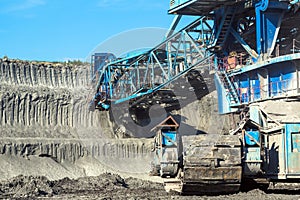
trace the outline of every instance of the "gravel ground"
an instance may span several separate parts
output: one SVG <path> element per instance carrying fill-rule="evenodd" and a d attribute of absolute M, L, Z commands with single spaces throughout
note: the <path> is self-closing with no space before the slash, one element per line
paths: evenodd
<path fill-rule="evenodd" d="M 163 184 L 132 178 L 122 178 L 121 176 L 114 174 L 107 173 L 96 177 L 87 177 L 76 179 L 65 178 L 57 181 L 49 181 L 46 177 L 19 176 L 0 183 L 0 198 L 3 199 L 174 199 L 179 200 L 202 199 L 211 199 L 215 200 L 228 199 L 230 200 L 245 199 L 273 200 L 278 199 L 300 199 L 300 191 L 292 188 L 289 190 L 270 190 L 266 192 L 256 189 L 246 192 L 242 192 L 230 195 L 212 196 L 183 196 L 173 193 L 166 193 L 163 187 Z"/>

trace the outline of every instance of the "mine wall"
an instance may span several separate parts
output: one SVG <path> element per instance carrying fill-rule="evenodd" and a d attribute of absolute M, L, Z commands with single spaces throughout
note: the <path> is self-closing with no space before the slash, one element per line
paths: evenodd
<path fill-rule="evenodd" d="M 108 112 L 89 112 L 88 104 L 92 97 L 92 87 L 89 82 L 89 66 L 78 66 L 61 63 L 31 62 L 17 60 L 1 59 L 0 64 L 0 162 L 1 166 L 0 177 L 4 179 L 19 175 L 44 175 L 51 179 L 58 179 L 66 176 L 74 178 L 89 175 L 97 175 L 104 172 L 110 171 L 146 173 L 150 168 L 152 139 L 115 139 L 113 123 Z M 144 164 L 139 170 L 139 165 L 131 166 L 127 163 L 137 163 L 144 159 L 150 166 Z M 122 159 L 127 160 L 122 163 Z"/>
<path fill-rule="evenodd" d="M 26 157 L 33 155 L 41 157 L 50 157 L 60 163 L 65 162 L 75 163 L 79 158 L 87 156 L 98 158 L 104 157 L 115 158 L 135 158 L 142 157 L 149 153 L 149 147 L 143 139 L 138 140 L 132 139 L 128 139 L 118 140 L 114 139 L 92 140 L 84 140 L 66 139 L 62 140 L 54 139 L 14 139 L 2 138 L 0 142 L 0 154 L 3 155 L 21 156 Z"/>
<path fill-rule="evenodd" d="M 76 138 L 82 134 L 86 137 L 92 136 L 91 133 L 98 134 L 106 133 L 100 137 L 112 137 L 111 125 L 109 120 L 100 120 L 103 118 L 109 119 L 106 112 L 89 112 L 87 108 L 88 102 L 91 98 L 91 88 L 89 85 L 89 71 L 87 66 L 65 66 L 58 64 L 55 66 L 51 64 L 8 60 L 1 62 L 0 77 L 1 88 L 0 89 L 0 114 L 1 136 L 23 137 L 23 135 L 27 137 L 53 137 Z"/>

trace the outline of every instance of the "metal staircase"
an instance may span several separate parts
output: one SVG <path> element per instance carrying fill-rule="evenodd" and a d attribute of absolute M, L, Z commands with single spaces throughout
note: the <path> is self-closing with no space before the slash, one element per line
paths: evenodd
<path fill-rule="evenodd" d="M 224 43 L 230 32 L 230 28 L 232 24 L 233 18 L 234 20 L 235 11 L 235 7 L 226 7 L 225 10 L 224 14 L 221 19 L 216 19 L 215 26 L 214 31 L 210 40 L 210 42 L 208 46 L 209 49 L 212 50 L 218 51 L 219 50 L 223 47 Z"/>
<path fill-rule="evenodd" d="M 232 106 L 236 105 L 240 105 L 241 103 L 238 93 L 237 89 L 236 88 L 233 84 L 231 80 L 229 78 L 226 72 L 227 71 L 218 71 L 217 74 L 219 77 L 226 92 L 226 96 L 229 102 Z"/>

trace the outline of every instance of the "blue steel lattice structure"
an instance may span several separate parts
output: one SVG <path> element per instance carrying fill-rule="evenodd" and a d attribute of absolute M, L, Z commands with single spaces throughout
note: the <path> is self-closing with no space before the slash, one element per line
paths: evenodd
<path fill-rule="evenodd" d="M 182 155 L 179 163 L 178 178 L 172 184 L 177 181 L 179 185 L 179 191 L 185 193 L 207 193 L 234 192 L 238 191 L 243 179 L 249 179 L 254 180 L 263 179 L 267 182 L 298 182 L 300 178 L 300 140 L 300 101 L 300 48 L 298 48 L 300 39 L 300 21 L 299 0 L 214 0 L 171 0 L 169 14 L 176 14 L 175 19 L 171 27 L 175 28 L 182 15 L 189 15 L 200 16 L 197 20 L 176 33 L 171 30 L 167 33 L 167 39 L 157 46 L 148 51 L 128 57 L 116 59 L 103 67 L 100 73 L 96 89 L 97 94 L 103 97 L 104 101 L 95 101 L 98 109 L 107 109 L 110 104 L 116 104 L 126 101 L 136 101 L 140 98 L 154 93 L 165 88 L 172 89 L 172 82 L 194 69 L 207 69 L 214 73 L 214 80 L 218 95 L 219 110 L 220 114 L 236 113 L 242 114 L 241 120 L 233 131 L 215 141 L 206 142 L 207 138 L 202 135 L 182 138 L 183 146 L 183 152 L 178 152 L 178 156 Z M 200 151 L 205 150 L 208 155 Z M 165 165 L 169 161 L 164 159 Z M 159 166 L 159 161 L 154 166 Z"/>
<path fill-rule="evenodd" d="M 133 54 L 128 57 L 116 59 L 109 63 L 103 67 L 99 76 L 96 88 L 97 92 L 105 94 L 106 98 L 109 103 L 116 104 L 120 103 L 154 93 L 164 88 L 170 88 L 170 83 L 196 67 L 199 68 L 207 68 L 212 67 L 212 54 L 208 51 L 206 51 L 205 39 L 210 34 L 207 19 L 203 17 L 201 17 L 178 32 L 169 37 L 164 41 L 152 49 L 144 52 Z M 100 108 L 104 105 L 98 102 L 96 106 Z"/>

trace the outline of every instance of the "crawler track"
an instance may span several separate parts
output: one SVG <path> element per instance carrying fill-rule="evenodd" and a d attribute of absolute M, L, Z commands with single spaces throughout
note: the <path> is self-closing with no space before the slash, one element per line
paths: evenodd
<path fill-rule="evenodd" d="M 237 136 L 233 136 L 217 135 L 213 137 L 209 135 L 200 135 L 196 136 L 183 136 L 183 167 L 177 179 L 171 179 L 165 180 L 165 186 L 166 190 L 174 190 L 186 195 L 204 194 L 207 195 L 221 194 L 234 193 L 239 191 L 241 183 L 242 175 L 240 142 Z"/>

